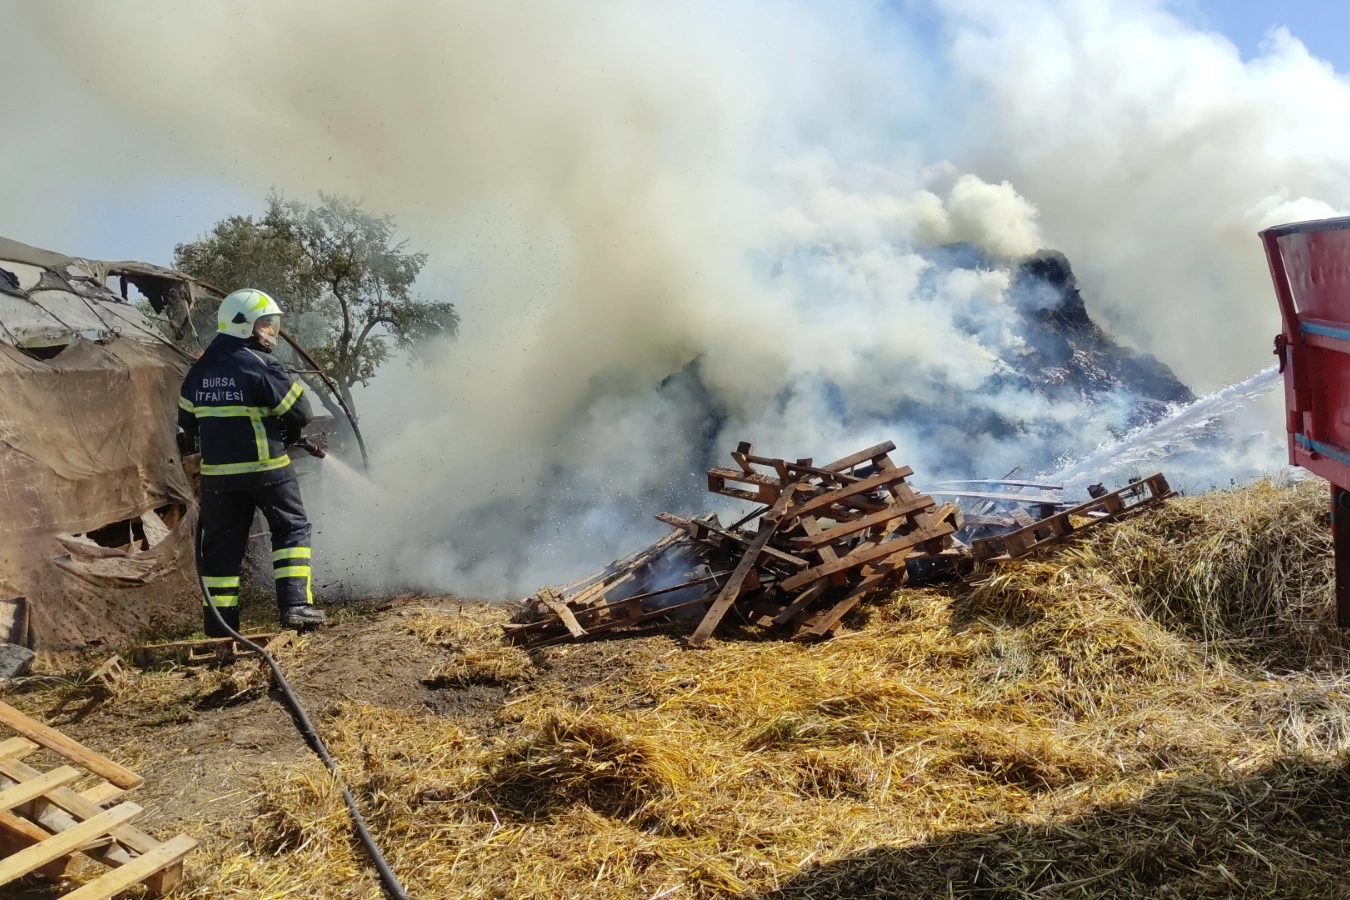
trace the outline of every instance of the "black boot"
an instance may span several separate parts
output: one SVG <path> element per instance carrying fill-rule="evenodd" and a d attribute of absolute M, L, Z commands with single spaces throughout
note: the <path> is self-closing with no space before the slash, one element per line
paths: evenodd
<path fill-rule="evenodd" d="M 208 638 L 220 638 L 229 636 L 229 632 L 222 627 L 220 622 L 209 607 L 204 607 L 203 611 L 204 619 L 204 630 Z M 239 610 L 237 606 L 223 607 L 217 606 L 216 610 L 220 613 L 220 617 L 228 627 L 238 632 L 240 626 L 239 617 Z"/>
<path fill-rule="evenodd" d="M 302 605 L 282 608 L 280 616 L 282 627 L 294 627 L 302 629 L 316 627 L 327 624 L 326 616 L 323 611 L 308 605 Z"/>

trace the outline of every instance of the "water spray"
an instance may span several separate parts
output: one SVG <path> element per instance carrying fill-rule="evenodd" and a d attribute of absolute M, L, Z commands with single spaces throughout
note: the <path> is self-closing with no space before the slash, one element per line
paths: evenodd
<path fill-rule="evenodd" d="M 1246 379 L 1199 398 L 1177 409 L 1161 420 L 1134 430 L 1119 440 L 1105 444 L 1089 454 L 1072 461 L 1046 477 L 1053 480 L 1067 482 L 1103 471 L 1117 469 L 1158 456 L 1170 445 L 1200 431 L 1218 419 L 1269 391 L 1277 385 L 1279 376 L 1275 365 L 1271 366 Z"/>

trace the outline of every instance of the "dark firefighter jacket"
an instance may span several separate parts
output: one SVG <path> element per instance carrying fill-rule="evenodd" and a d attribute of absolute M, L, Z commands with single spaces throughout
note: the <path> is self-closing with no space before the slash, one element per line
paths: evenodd
<path fill-rule="evenodd" d="M 295 477 L 285 447 L 301 439 L 301 429 L 312 420 L 312 412 L 300 384 L 293 381 L 274 357 L 257 342 L 219 333 L 190 370 L 180 391 L 178 421 L 189 443 L 195 436 L 200 440 L 202 486 L 204 490 L 244 490 L 281 483 Z"/>

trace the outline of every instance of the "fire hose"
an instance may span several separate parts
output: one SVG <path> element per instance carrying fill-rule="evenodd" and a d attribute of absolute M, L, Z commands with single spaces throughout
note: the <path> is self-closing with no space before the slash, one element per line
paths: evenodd
<path fill-rule="evenodd" d="M 299 731 L 312 751 L 318 756 L 338 785 L 358 837 L 375 867 L 386 894 L 392 900 L 410 900 L 409 896 L 398 880 L 369 831 L 355 799 L 341 775 L 340 770 L 275 659 L 263 647 L 248 639 L 228 625 L 220 613 L 202 575 L 203 544 L 205 529 L 199 519 L 194 550 L 200 588 L 217 625 L 242 646 L 261 657 L 267 664 Z M 295 444 L 317 458 L 322 458 L 327 454 L 321 449 L 305 439 Z"/>
<path fill-rule="evenodd" d="M 363 469 L 369 473 L 369 462 L 366 446 L 358 426 L 356 418 L 343 398 L 339 387 L 306 350 L 289 334 L 282 329 L 280 335 L 324 383 L 350 423 L 362 457 Z M 315 454 L 310 450 L 311 454 L 322 458 L 323 454 Z"/>

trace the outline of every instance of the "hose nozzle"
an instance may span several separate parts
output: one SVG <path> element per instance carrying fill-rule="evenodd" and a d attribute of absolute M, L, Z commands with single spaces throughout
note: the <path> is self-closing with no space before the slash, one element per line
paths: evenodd
<path fill-rule="evenodd" d="M 322 459 L 326 457 L 326 451 L 308 439 L 302 439 L 294 445 L 298 447 L 316 458 Z"/>

